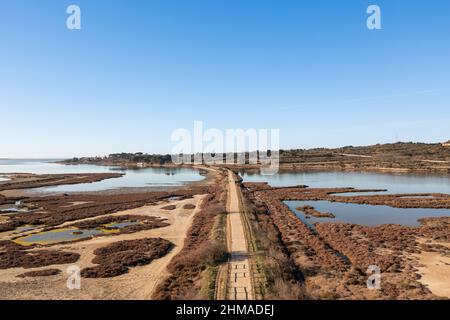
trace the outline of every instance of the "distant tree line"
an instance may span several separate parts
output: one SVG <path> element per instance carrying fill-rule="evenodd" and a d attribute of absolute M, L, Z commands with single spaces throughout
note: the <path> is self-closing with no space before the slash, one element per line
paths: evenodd
<path fill-rule="evenodd" d="M 166 155 L 154 154 L 145 154 L 141 152 L 135 153 L 120 153 L 112 154 L 108 155 L 107 159 L 115 161 L 124 161 L 133 163 L 166 164 L 172 162 L 171 155 L 167 154 Z"/>
<path fill-rule="evenodd" d="M 64 161 L 67 163 L 101 163 L 99 162 L 108 163 L 134 163 L 157 164 L 167 164 L 172 162 L 170 155 L 150 154 L 145 154 L 141 152 L 135 153 L 120 153 L 110 154 L 104 157 L 87 157 L 77 158 L 77 157 Z"/>
<path fill-rule="evenodd" d="M 335 160 L 341 160 L 346 155 L 374 156 L 384 158 L 393 158 L 404 157 L 408 158 L 439 159 L 446 160 L 450 159 L 449 149 L 440 143 L 434 143 L 430 144 L 424 143 L 402 142 L 397 143 L 379 144 L 368 146 L 348 146 L 337 148 L 292 149 L 279 151 L 279 159 L 280 163 L 310 162 L 317 162 Z M 163 155 L 159 154 L 145 154 L 141 152 L 135 153 L 117 153 L 111 154 L 105 157 L 95 157 L 75 158 L 65 161 L 68 163 L 95 163 L 104 162 L 127 163 L 164 164 L 168 164 L 172 163 L 172 157 L 168 154 Z M 235 159 L 243 156 L 246 164 L 251 164 L 252 160 L 257 156 L 257 152 L 246 152 L 244 153 L 226 153 L 212 154 L 218 161 L 223 160 L 224 163 L 227 158 L 233 157 Z M 189 156 L 193 163 L 195 159 L 199 159 L 199 154 Z M 271 156 L 269 150 L 268 156 Z"/>

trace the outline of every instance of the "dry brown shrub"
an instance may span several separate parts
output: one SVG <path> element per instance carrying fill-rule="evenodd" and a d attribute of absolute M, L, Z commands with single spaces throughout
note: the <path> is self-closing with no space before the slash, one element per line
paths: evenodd
<path fill-rule="evenodd" d="M 176 205 L 169 205 L 167 206 L 161 207 L 162 211 L 163 210 L 171 211 L 176 209 Z"/>
<path fill-rule="evenodd" d="M 24 273 L 21 274 L 17 276 L 18 278 L 35 277 L 43 277 L 48 276 L 57 275 L 61 273 L 61 270 L 57 269 L 46 269 L 44 270 L 32 271 Z"/>
<path fill-rule="evenodd" d="M 297 282 L 293 282 L 281 279 L 275 279 L 273 286 L 273 288 L 276 294 L 272 296 L 272 299 L 277 300 L 302 300 L 306 298 L 305 292 L 303 287 Z"/>
<path fill-rule="evenodd" d="M 172 243 L 164 239 L 158 238 L 143 238 L 145 239 L 120 241 L 101 248 L 96 249 L 94 253 L 96 256 L 92 262 L 98 265 L 97 266 L 86 268 L 81 271 L 81 275 L 86 278 L 105 278 L 114 277 L 128 272 L 129 267 L 141 266 L 149 264 L 155 259 L 162 257 L 167 254 L 169 250 L 173 247 Z"/>
<path fill-rule="evenodd" d="M 216 265 L 226 261 L 228 256 L 226 245 L 215 241 L 207 241 L 209 242 L 204 242 L 200 245 L 188 255 L 180 256 L 174 259 L 174 263 L 193 269 L 198 268 L 203 268 L 209 265 Z M 174 269 L 169 271 L 175 271 Z"/>
<path fill-rule="evenodd" d="M 28 251 L 22 250 L 8 250 L 10 251 L 0 252 L 0 269 L 19 268 L 17 267 L 29 268 L 46 267 L 44 266 L 63 264 L 74 263 L 79 259 L 80 255 L 77 253 L 67 252 L 52 250 Z"/>

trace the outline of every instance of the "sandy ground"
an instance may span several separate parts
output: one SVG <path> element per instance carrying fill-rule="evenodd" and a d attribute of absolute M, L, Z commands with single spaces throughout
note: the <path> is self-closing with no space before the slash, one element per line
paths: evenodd
<path fill-rule="evenodd" d="M 66 284 L 68 276 L 66 272 L 68 265 L 61 265 L 30 269 L 17 268 L 4 270 L 0 270 L 0 299 L 56 299 L 60 300 L 75 299 L 149 299 L 158 283 L 167 275 L 166 267 L 169 262 L 182 248 L 187 231 L 198 208 L 204 196 L 195 196 L 194 198 L 180 201 L 173 201 L 169 202 L 178 206 L 174 211 L 161 210 L 161 207 L 166 206 L 168 202 L 161 203 L 157 205 L 149 206 L 119 212 L 112 215 L 122 215 L 126 214 L 156 216 L 168 219 L 170 226 L 136 233 L 105 237 L 100 237 L 85 241 L 70 244 L 56 245 L 49 248 L 81 253 L 80 259 L 74 264 L 81 269 L 94 265 L 91 262 L 94 257 L 93 250 L 107 245 L 113 242 L 150 237 L 160 237 L 171 241 L 175 246 L 166 256 L 155 260 L 150 264 L 146 266 L 131 268 L 129 273 L 117 277 L 106 279 L 81 279 L 81 290 L 68 290 Z M 15 277 L 23 272 L 55 268 L 60 269 L 62 273 L 54 276 L 22 279 Z M 184 205 L 189 203 L 196 205 L 196 209 L 192 210 L 182 209 Z"/>
<path fill-rule="evenodd" d="M 422 277 L 419 281 L 430 289 L 432 293 L 440 297 L 450 298 L 450 257 L 442 256 L 444 255 L 434 252 L 422 252 L 418 257 L 421 267 L 418 268 L 419 272 L 422 276 Z M 447 243 L 443 245 L 449 246 Z"/>
<path fill-rule="evenodd" d="M 228 286 L 227 291 L 228 299 L 233 300 L 254 300 L 254 293 L 252 286 L 250 270 L 249 256 L 244 230 L 241 219 L 238 193 L 236 183 L 231 171 L 229 171 L 229 187 L 227 208 L 229 213 L 227 222 L 228 226 L 228 244 L 231 257 L 229 263 Z"/>
<path fill-rule="evenodd" d="M 6 197 L 23 197 L 33 195 L 28 191 L 26 191 L 26 189 L 21 190 L 17 189 L 18 190 L 14 189 L 15 190 L 5 190 L 0 192 L 0 194 Z"/>

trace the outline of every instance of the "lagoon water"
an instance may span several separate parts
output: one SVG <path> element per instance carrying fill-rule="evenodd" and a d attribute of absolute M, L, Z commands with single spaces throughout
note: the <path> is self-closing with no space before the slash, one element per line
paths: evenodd
<path fill-rule="evenodd" d="M 285 201 L 286 205 L 306 224 L 311 228 L 315 222 L 341 222 L 365 225 L 398 224 L 409 226 L 420 226 L 418 219 L 428 217 L 439 217 L 450 216 L 450 209 L 436 209 L 414 208 L 397 208 L 386 206 L 367 205 L 363 204 L 344 203 L 325 201 Z M 310 205 L 320 212 L 328 212 L 334 214 L 336 218 L 318 218 L 314 217 L 306 218 L 303 213 L 295 208 Z"/>
<path fill-rule="evenodd" d="M 307 171 L 303 172 L 280 172 L 274 175 L 262 175 L 258 173 L 246 172 L 241 172 L 244 182 L 267 182 L 272 186 L 277 187 L 286 186 L 305 185 L 315 188 L 324 188 L 351 187 L 361 189 L 387 189 L 387 192 L 368 193 L 364 193 L 365 195 L 376 194 L 413 193 L 439 193 L 450 194 L 450 175 L 440 175 L 426 174 L 382 173 L 362 172 L 348 171 Z M 360 195 L 355 193 L 341 194 L 344 195 Z"/>
<path fill-rule="evenodd" d="M 92 183 L 85 183 L 70 185 L 63 185 L 52 187 L 39 188 L 34 190 L 42 192 L 60 193 L 61 192 L 88 192 L 130 187 L 150 187 L 155 186 L 159 187 L 172 186 L 180 186 L 190 182 L 200 181 L 204 179 L 198 170 L 187 168 L 157 168 L 125 169 L 121 167 L 89 165 L 84 164 L 78 165 L 65 165 L 53 163 L 61 159 L 55 159 L 11 160 L 0 160 L 0 175 L 7 173 L 24 173 L 47 174 L 93 173 L 107 173 L 116 172 L 126 174 L 122 177 L 109 179 Z"/>
<path fill-rule="evenodd" d="M 304 185 L 315 188 L 353 187 L 359 189 L 372 189 L 389 190 L 385 192 L 348 193 L 334 194 L 341 196 L 416 193 L 437 193 L 450 194 L 450 176 L 429 174 L 381 173 L 346 171 L 311 171 L 307 172 L 280 172 L 276 175 L 268 176 L 248 172 L 240 173 L 245 182 L 267 182 L 274 187 Z M 450 216 L 450 209 L 398 208 L 384 206 L 366 205 L 325 201 L 285 201 L 288 206 L 303 222 L 312 227 L 315 222 L 342 222 L 366 225 L 397 224 L 412 226 L 419 226 L 418 218 Z M 304 214 L 295 209 L 307 205 L 312 206 L 321 212 L 329 212 L 334 214 L 336 218 L 318 218 L 312 217 L 306 218 Z"/>
<path fill-rule="evenodd" d="M 105 234 L 109 232 L 113 229 L 120 229 L 124 228 L 128 226 L 139 224 L 139 221 L 126 221 L 122 222 L 114 223 L 104 225 L 100 228 L 88 229 L 81 229 L 75 228 L 63 229 L 59 229 L 43 232 L 22 237 L 18 239 L 19 242 L 31 245 L 32 244 L 53 244 L 61 242 L 78 240 L 88 238 L 96 235 Z M 33 227 L 28 226 L 19 231 L 33 230 Z"/>
<path fill-rule="evenodd" d="M 81 230 L 75 228 L 71 229 L 64 229 L 45 232 L 23 237 L 18 239 L 20 242 L 31 245 L 32 244 L 53 244 L 61 242 L 78 240 L 88 238 L 92 236 L 98 235 L 103 233 L 103 231 L 95 229 Z"/>

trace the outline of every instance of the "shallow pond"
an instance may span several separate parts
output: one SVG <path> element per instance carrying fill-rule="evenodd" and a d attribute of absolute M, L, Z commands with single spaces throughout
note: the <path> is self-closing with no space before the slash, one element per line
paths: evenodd
<path fill-rule="evenodd" d="M 381 206 L 361 204 L 344 203 L 325 201 L 285 201 L 286 205 L 304 222 L 311 227 L 317 222 L 342 222 L 365 225 L 397 224 L 409 226 L 420 226 L 418 219 L 428 217 L 439 217 L 450 216 L 450 209 L 436 209 L 414 208 L 395 208 L 387 206 Z M 309 205 L 321 212 L 328 212 L 334 214 L 336 218 L 316 218 L 314 217 L 306 218 L 303 213 L 295 208 Z"/>
<path fill-rule="evenodd" d="M 152 187 L 151 186 L 163 187 L 170 186 L 180 186 L 190 182 L 201 181 L 205 177 L 197 170 L 189 168 L 154 168 L 128 169 L 110 166 L 83 165 L 65 165 L 54 163 L 57 159 L 51 160 L 0 160 L 0 173 L 23 173 L 46 174 L 94 173 L 112 173 L 110 172 L 124 173 L 125 175 L 119 178 L 114 178 L 92 183 L 85 183 L 70 185 L 63 185 L 52 187 L 38 188 L 34 190 L 41 192 L 61 193 L 66 192 L 85 192 L 100 191 L 119 188 Z"/>
<path fill-rule="evenodd" d="M 74 228 L 68 229 L 59 229 L 35 234 L 16 239 L 17 242 L 24 245 L 41 244 L 53 244 L 68 241 L 73 241 L 88 238 L 92 236 L 104 233 L 104 231 L 95 229 L 87 230 L 81 230 Z"/>
<path fill-rule="evenodd" d="M 52 230 L 31 235 L 16 239 L 18 243 L 26 245 L 39 244 L 54 244 L 62 242 L 78 240 L 101 234 L 109 234 L 119 232 L 117 229 L 121 229 L 129 226 L 139 224 L 139 221 L 124 221 L 122 222 L 115 222 L 103 225 L 99 228 L 87 229 L 69 228 Z M 33 230 L 35 227 L 30 228 L 30 226 L 26 226 L 29 230 Z M 18 230 L 15 231 L 24 232 L 24 230 Z"/>
<path fill-rule="evenodd" d="M 353 193 L 342 194 L 342 196 L 405 193 L 437 193 L 450 194 L 450 175 L 424 175 L 408 173 L 399 173 L 401 174 L 389 173 L 357 172 L 351 171 L 327 171 L 283 172 L 273 175 L 263 175 L 248 171 L 241 172 L 244 182 L 267 182 L 272 186 L 276 187 L 302 185 L 306 185 L 313 188 L 326 188 L 349 187 L 360 189 L 371 189 L 388 190 L 387 192 Z"/>

